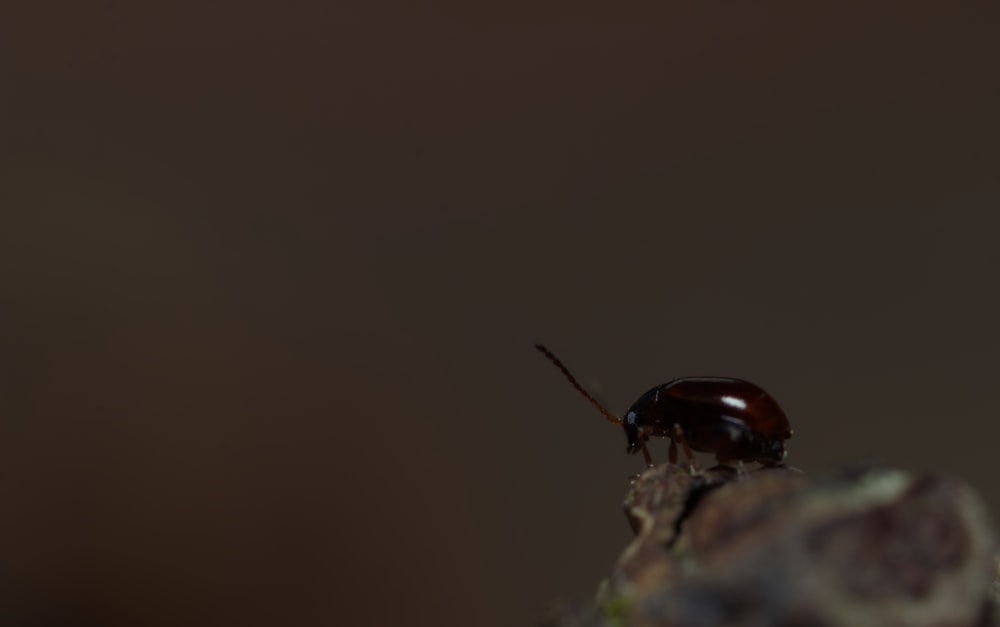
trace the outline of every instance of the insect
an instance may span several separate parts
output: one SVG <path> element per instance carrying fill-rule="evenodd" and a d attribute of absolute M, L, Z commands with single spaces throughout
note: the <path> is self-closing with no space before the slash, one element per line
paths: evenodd
<path fill-rule="evenodd" d="M 535 344 L 536 348 L 558 367 L 576 389 L 601 412 L 607 420 L 623 427 L 627 438 L 627 453 L 634 454 L 641 450 L 647 466 L 654 466 L 646 444 L 650 436 L 670 438 L 669 461 L 676 464 L 678 443 L 692 469 L 697 468 L 692 450 L 714 453 L 720 463 L 754 461 L 767 465 L 780 465 L 786 456 L 784 441 L 793 435 L 788 419 L 776 401 L 764 390 L 752 383 L 739 379 L 715 377 L 685 377 L 654 387 L 640 397 L 627 411 L 623 420 L 608 410 L 583 388 L 562 362 L 542 344 Z"/>

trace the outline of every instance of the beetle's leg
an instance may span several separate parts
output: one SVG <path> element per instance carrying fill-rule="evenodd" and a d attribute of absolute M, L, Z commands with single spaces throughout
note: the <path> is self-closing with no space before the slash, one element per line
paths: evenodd
<path fill-rule="evenodd" d="M 675 423 L 672 428 L 672 439 L 680 443 L 686 458 L 693 472 L 698 469 L 695 459 L 688 443 L 684 435 L 683 429 L 679 425 Z"/>
<path fill-rule="evenodd" d="M 669 456 L 669 462 L 672 464 L 676 464 L 677 460 L 677 446 L 676 441 L 672 438 L 670 438 L 670 442 L 668 454 Z"/>
<path fill-rule="evenodd" d="M 640 444 L 647 468 L 653 468 L 654 464 L 651 458 L 646 442 L 646 438 L 640 439 Z"/>

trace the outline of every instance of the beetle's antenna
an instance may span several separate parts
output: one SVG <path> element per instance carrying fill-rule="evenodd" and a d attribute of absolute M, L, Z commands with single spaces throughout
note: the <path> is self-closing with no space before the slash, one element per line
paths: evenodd
<path fill-rule="evenodd" d="M 617 425 L 622 424 L 622 420 L 609 411 L 588 392 L 575 378 L 568 370 L 566 366 L 550 351 L 543 344 L 535 344 L 535 348 L 547 357 L 566 377 L 573 386 L 589 401 L 596 407 L 607 420 Z"/>

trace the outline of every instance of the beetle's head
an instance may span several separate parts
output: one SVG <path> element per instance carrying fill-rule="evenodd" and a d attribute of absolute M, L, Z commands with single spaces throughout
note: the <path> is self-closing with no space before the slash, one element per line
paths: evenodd
<path fill-rule="evenodd" d="M 630 412 L 623 423 L 623 427 L 627 438 L 627 447 L 626 452 L 629 454 L 635 454 L 640 450 L 641 446 L 640 438 L 644 437 L 640 433 L 636 424 L 634 412 Z"/>

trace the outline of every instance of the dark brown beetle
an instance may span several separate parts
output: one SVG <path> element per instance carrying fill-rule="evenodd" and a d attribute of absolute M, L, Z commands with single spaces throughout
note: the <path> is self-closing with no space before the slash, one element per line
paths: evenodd
<path fill-rule="evenodd" d="M 544 345 L 536 344 L 536 348 L 554 363 L 580 393 L 599 409 L 609 421 L 623 426 L 628 440 L 627 452 L 633 454 L 641 450 L 648 466 L 653 466 L 646 442 L 650 436 L 671 438 L 669 457 L 671 463 L 677 463 L 677 444 L 681 445 L 691 466 L 696 467 L 692 450 L 715 453 L 719 463 L 754 461 L 767 465 L 779 465 L 785 457 L 784 441 L 794 435 L 788 420 L 776 401 L 761 388 L 745 380 L 716 377 L 693 377 L 679 378 L 653 388 L 640 397 L 627 411 L 623 420 L 610 412 L 581 386 L 562 363 Z"/>

